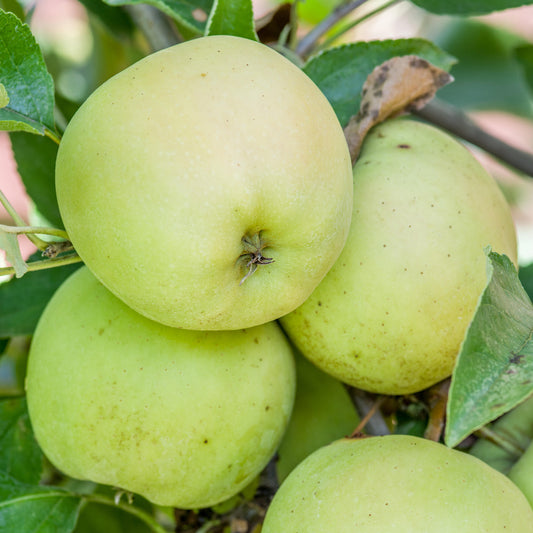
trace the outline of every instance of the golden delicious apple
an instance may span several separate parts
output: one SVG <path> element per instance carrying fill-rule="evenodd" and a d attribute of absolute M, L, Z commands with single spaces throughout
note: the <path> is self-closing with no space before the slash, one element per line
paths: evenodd
<path fill-rule="evenodd" d="M 344 384 L 319 369 L 296 351 L 295 355 L 296 371 L 296 396 L 289 424 L 277 451 L 276 470 L 279 481 L 283 481 L 287 476 L 300 462 L 317 449 L 337 439 L 351 435 L 360 422 L 359 416 Z"/>
<path fill-rule="evenodd" d="M 182 330 L 168 327 L 137 314 L 103 287 L 86 267 L 82 267 L 59 288 L 41 317 L 31 346 L 26 383 L 29 412 L 37 440 L 51 462 L 69 476 L 114 486 L 143 495 L 154 503 L 185 508 L 208 507 L 231 497 L 248 484 L 264 467 L 275 452 L 287 424 L 293 404 L 295 377 L 292 349 L 276 322 L 245 330 L 209 332 Z"/>
<path fill-rule="evenodd" d="M 394 119 L 375 127 L 364 142 L 361 154 L 354 167 L 354 205 L 351 229 L 345 248 L 332 269 L 305 303 L 281 320 L 283 327 L 300 350 L 321 369 L 358 388 L 385 394 L 405 394 L 420 391 L 450 375 L 463 339 L 487 280 L 484 248 L 488 246 L 516 262 L 517 250 L 515 230 L 509 207 L 496 183 L 467 149 L 447 134 L 432 126 L 406 119 Z"/>
<path fill-rule="evenodd" d="M 390 435 L 383 437 L 372 437 L 355 440 L 342 439 L 316 451 L 296 467 L 278 490 L 267 512 L 262 533 L 390 533 L 493 533 L 498 532 L 533 533 L 533 511 L 521 491 L 505 476 L 474 457 L 429 440 L 405 435 Z"/>
<path fill-rule="evenodd" d="M 250 40 L 229 36 L 211 36 L 188 41 L 150 55 L 107 81 L 89 97 L 69 123 L 60 145 L 56 169 L 56 187 L 61 214 L 68 234 L 81 258 L 108 289 L 141 314 L 173 327 L 204 330 L 237 329 L 265 323 L 291 311 L 306 299 L 339 256 L 349 231 L 353 192 L 350 157 L 341 126 L 325 96 L 300 69 L 271 48 Z"/>

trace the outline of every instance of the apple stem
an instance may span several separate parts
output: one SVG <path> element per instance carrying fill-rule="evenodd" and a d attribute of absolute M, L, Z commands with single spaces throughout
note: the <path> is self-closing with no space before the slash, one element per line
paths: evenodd
<path fill-rule="evenodd" d="M 26 263 L 27 268 L 27 272 L 36 271 L 56 267 L 82 262 L 82 259 L 75 253 L 62 256 L 47 259 Z M 8 266 L 6 267 L 0 267 L 0 276 L 7 276 L 16 274 L 16 269 L 12 266 Z"/>
<path fill-rule="evenodd" d="M 247 235 L 243 236 L 242 240 L 244 251 L 240 257 L 244 257 L 249 256 L 250 258 L 246 264 L 248 271 L 245 276 L 241 280 L 239 285 L 242 285 L 257 269 L 259 265 L 263 265 L 270 264 L 274 262 L 273 258 L 263 256 L 262 251 L 268 246 L 261 237 L 261 232 L 259 232 L 250 237 Z"/>
<path fill-rule="evenodd" d="M 501 434 L 488 426 L 484 426 L 473 433 L 478 437 L 486 440 L 497 446 L 516 459 L 522 456 L 525 450 L 519 443 L 515 442 L 513 438 L 503 433 Z"/>

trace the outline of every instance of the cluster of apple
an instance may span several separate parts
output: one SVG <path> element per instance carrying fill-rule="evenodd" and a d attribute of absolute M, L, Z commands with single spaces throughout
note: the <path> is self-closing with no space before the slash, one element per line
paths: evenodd
<path fill-rule="evenodd" d="M 450 375 L 462 338 L 485 283 L 485 245 L 516 260 L 516 238 L 508 207 L 496 184 L 461 145 L 435 128 L 406 119 L 389 121 L 373 128 L 353 169 L 341 126 L 326 98 L 301 70 L 265 45 L 236 37 L 218 36 L 192 40 L 149 56 L 104 83 L 79 109 L 62 137 L 56 168 L 57 199 L 68 235 L 85 264 L 61 286 L 43 313 L 32 342 L 27 375 L 28 406 L 36 437 L 51 463 L 70 476 L 111 485 L 142 495 L 157 504 L 191 509 L 212 506 L 236 494 L 258 475 L 275 453 L 291 419 L 296 383 L 294 356 L 296 348 L 323 371 L 349 385 L 384 394 L 404 394 L 419 391 Z M 410 517 L 411 529 L 399 523 L 398 531 L 422 530 L 439 508 L 444 532 L 455 524 L 460 531 L 533 531 L 529 504 L 509 481 L 476 459 L 427 441 L 400 436 L 339 441 L 315 453 L 288 476 L 275 498 L 264 525 L 265 533 L 328 531 L 384 531 L 398 513 Z M 455 507 L 493 492 L 489 525 L 459 523 Z M 423 491 L 423 507 L 406 514 L 411 492 Z M 413 485 L 404 491 L 404 479 L 412 477 Z"/>

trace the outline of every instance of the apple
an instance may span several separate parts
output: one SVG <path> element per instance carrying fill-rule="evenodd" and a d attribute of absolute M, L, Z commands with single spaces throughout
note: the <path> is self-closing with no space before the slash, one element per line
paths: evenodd
<path fill-rule="evenodd" d="M 524 494 L 532 507 L 533 507 L 533 444 L 530 440 L 524 452 L 512 466 L 508 472 L 508 476 Z"/>
<path fill-rule="evenodd" d="M 451 375 L 460 346 L 486 283 L 486 257 L 484 248 L 490 245 L 494 251 L 506 255 L 516 264 L 517 252 L 516 233 L 508 204 L 496 183 L 466 148 L 447 134 L 432 126 L 404 118 L 386 121 L 370 131 L 354 168 L 354 206 L 351 230 L 343 252 L 327 275 L 304 304 L 281 319 L 282 326 L 301 352 L 322 370 L 351 385 L 372 392 L 395 395 L 418 392 Z"/>
<path fill-rule="evenodd" d="M 287 425 L 294 399 L 295 375 L 292 348 L 278 325 L 274 322 L 245 330 L 206 332 L 170 328 L 139 315 L 108 291 L 86 267 L 82 267 L 64 282 L 49 303 L 39 321 L 30 350 L 26 384 L 29 414 L 36 438 L 51 463 L 68 476 L 114 486 L 143 496 L 156 504 L 190 509 L 212 506 L 233 496 L 256 477 L 274 454 Z"/>
<path fill-rule="evenodd" d="M 60 143 L 56 168 L 56 186 L 60 210 L 68 235 L 82 259 L 104 285 L 133 309 L 149 318 L 174 327 L 203 330 L 240 329 L 265 323 L 293 310 L 307 298 L 339 256 L 350 228 L 353 189 L 350 156 L 341 126 L 325 96 L 300 69 L 271 48 L 251 40 L 229 36 L 211 36 L 188 41 L 150 55 L 107 81 L 86 100 L 69 124 Z"/>
<path fill-rule="evenodd" d="M 406 435 L 389 435 L 352 440 L 341 439 L 316 451 L 296 467 L 278 490 L 266 514 L 262 533 L 330 532 L 341 533 L 427 532 L 436 533 L 493 533 L 500 530 L 518 533 L 533 533 L 533 511 L 523 494 L 510 480 L 478 459 L 433 441 Z"/>
<path fill-rule="evenodd" d="M 289 424 L 277 451 L 276 472 L 279 481 L 283 481 L 292 470 L 306 457 L 319 448 L 340 438 L 348 436 L 356 429 L 360 421 L 359 416 L 344 384 L 317 368 L 305 358 L 296 349 L 295 353 L 296 373 L 296 396 Z"/>

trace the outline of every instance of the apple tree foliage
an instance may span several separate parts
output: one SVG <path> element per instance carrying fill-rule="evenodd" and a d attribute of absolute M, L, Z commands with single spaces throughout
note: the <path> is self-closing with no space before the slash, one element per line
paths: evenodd
<path fill-rule="evenodd" d="M 472 17 L 533 3 L 525 0 L 412 0 L 411 8 L 420 11 L 438 27 L 431 36 L 351 42 L 339 45 L 329 32 L 332 27 L 338 37 L 355 24 L 347 2 L 329 6 L 325 18 L 313 26 L 298 18 L 296 10 L 272 4 L 270 15 L 257 19 L 251 0 L 78 0 L 86 11 L 94 45 L 89 58 L 81 65 L 70 64 L 45 46 L 41 46 L 32 32 L 33 1 L 0 0 L 0 129 L 9 133 L 17 168 L 32 203 L 37 228 L 25 230 L 26 225 L 2 194 L 0 198 L 10 217 L 0 227 L 0 245 L 10 266 L 0 270 L 6 276 L 0 286 L 0 532 L 27 531 L 62 532 L 232 531 L 232 510 L 255 495 L 249 494 L 214 509 L 186 513 L 176 510 L 157 508 L 137 496 L 131 504 L 127 495 L 115 494 L 110 488 L 66 478 L 48 465 L 33 436 L 24 398 L 25 361 L 31 336 L 42 311 L 58 286 L 81 264 L 73 250 L 60 248 L 49 254 L 48 239 L 65 237 L 55 195 L 53 166 L 63 130 L 78 106 L 101 82 L 154 49 L 155 37 L 166 40 L 166 45 L 203 35 L 230 34 L 267 43 L 296 63 L 326 95 L 343 126 L 358 112 L 363 84 L 374 68 L 395 56 L 416 55 L 454 75 L 454 82 L 439 90 L 437 97 L 464 111 L 487 109 L 505 111 L 533 121 L 533 41 Z M 439 437 L 450 447 L 458 446 L 472 435 L 490 433 L 490 423 L 509 412 L 533 394 L 533 265 L 522 265 L 519 273 L 507 258 L 486 249 L 487 283 L 462 345 L 447 396 L 445 432 Z M 424 433 L 429 407 L 423 394 L 414 399 L 378 399 L 387 408 L 382 411 L 396 432 Z M 27 233 L 39 250 L 28 259 L 23 259 L 15 233 Z M 69 94 L 63 78 L 69 73 L 84 77 L 85 85 L 80 94 Z M 373 16 L 386 12 L 395 2 L 361 1 Z M 522 179 L 533 177 L 532 164 Z"/>

